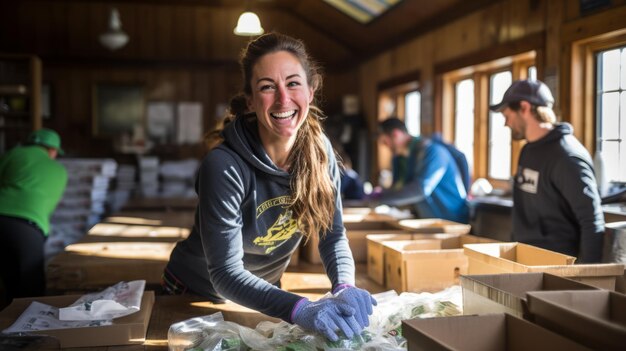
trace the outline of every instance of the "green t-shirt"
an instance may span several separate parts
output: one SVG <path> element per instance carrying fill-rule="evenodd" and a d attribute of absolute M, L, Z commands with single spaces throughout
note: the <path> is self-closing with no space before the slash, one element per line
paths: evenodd
<path fill-rule="evenodd" d="M 0 158 L 0 214 L 29 220 L 35 223 L 47 237 L 50 228 L 49 219 L 61 198 L 66 186 L 68 177 L 66 169 L 58 162 L 50 158 L 43 147 L 34 146 L 19 146 L 9 151 Z"/>

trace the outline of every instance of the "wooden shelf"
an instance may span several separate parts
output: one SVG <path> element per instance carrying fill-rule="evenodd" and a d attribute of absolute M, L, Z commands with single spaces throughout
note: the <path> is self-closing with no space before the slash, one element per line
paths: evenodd
<path fill-rule="evenodd" d="M 3 124 L 0 128 L 0 154 L 4 152 L 23 141 L 30 131 L 42 128 L 41 97 L 42 65 L 40 60 L 37 56 L 29 55 L 0 54 L 0 101 L 5 105 L 0 112 L 0 116 L 4 119 Z"/>

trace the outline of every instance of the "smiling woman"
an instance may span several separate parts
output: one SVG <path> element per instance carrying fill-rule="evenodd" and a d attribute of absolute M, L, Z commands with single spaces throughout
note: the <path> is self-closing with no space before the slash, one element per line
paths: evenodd
<path fill-rule="evenodd" d="M 173 294 L 190 293 L 200 295 L 218 303 L 228 300 L 323 334 L 331 340 L 337 340 L 339 329 L 349 338 L 361 332 L 369 323 L 367 316 L 372 313 L 373 299 L 367 291 L 355 287 L 355 266 L 343 226 L 341 201 L 339 191 L 339 171 L 333 150 L 321 127 L 322 112 L 315 106 L 315 95 L 321 86 L 321 78 L 317 66 L 309 57 L 302 42 L 282 34 L 270 33 L 251 41 L 242 56 L 243 92 L 231 100 L 230 111 L 223 124 L 206 136 L 211 149 L 199 169 L 196 187 L 199 199 L 195 224 L 188 238 L 177 243 L 163 275 L 163 286 L 166 292 Z M 303 237 L 319 237 L 320 256 L 332 285 L 333 297 L 311 302 L 305 297 L 279 289 L 281 278 L 293 253 L 298 247 Z"/>

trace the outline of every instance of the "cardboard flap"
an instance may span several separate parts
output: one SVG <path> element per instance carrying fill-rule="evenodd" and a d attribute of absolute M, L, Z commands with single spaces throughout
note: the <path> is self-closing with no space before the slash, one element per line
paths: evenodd
<path fill-rule="evenodd" d="M 612 308 L 619 307 L 624 309 L 626 296 L 618 293 L 600 290 L 592 291 L 555 291 L 533 292 L 527 293 L 529 311 L 534 317 L 536 322 L 542 325 L 594 349 L 611 350 L 623 350 L 626 337 L 626 323 L 615 318 L 616 314 L 622 316 L 624 312 L 617 312 Z"/>

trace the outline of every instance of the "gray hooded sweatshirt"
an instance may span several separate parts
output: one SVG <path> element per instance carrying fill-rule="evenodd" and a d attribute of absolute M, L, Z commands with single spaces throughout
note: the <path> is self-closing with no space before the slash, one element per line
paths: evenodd
<path fill-rule="evenodd" d="M 290 198 L 290 174 L 274 165 L 266 153 L 260 141 L 256 119 L 253 114 L 236 118 L 223 131 L 224 143 L 210 151 L 201 163 L 196 180 L 196 188 L 199 198 L 194 225 L 188 238 L 178 243 L 172 253 L 166 269 L 190 291 L 216 302 L 226 299 L 289 322 L 293 307 L 303 297 L 282 290 L 277 287 L 293 253 L 300 243 L 302 237 L 295 215 L 287 208 Z M 340 284 L 354 284 L 354 262 L 343 227 L 341 198 L 336 191 L 335 212 L 331 230 L 320 237 L 319 249 L 324 266 L 333 288 Z M 336 160 L 329 142 L 326 138 L 327 153 L 330 159 L 329 173 L 337 190 L 340 179 Z"/>

